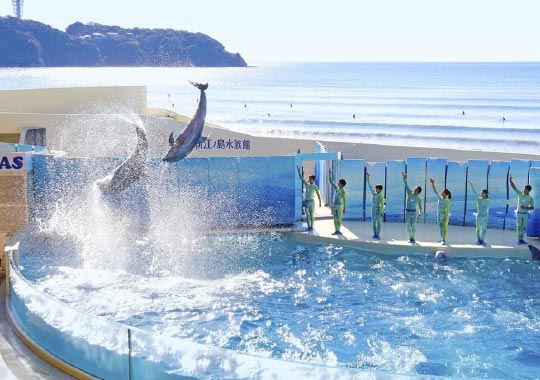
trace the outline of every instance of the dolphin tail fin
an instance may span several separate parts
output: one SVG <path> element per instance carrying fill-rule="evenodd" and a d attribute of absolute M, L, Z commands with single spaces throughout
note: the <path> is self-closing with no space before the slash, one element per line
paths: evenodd
<path fill-rule="evenodd" d="M 168 138 L 169 146 L 173 146 L 174 144 L 174 132 L 171 132 Z"/>
<path fill-rule="evenodd" d="M 202 91 L 205 91 L 208 87 L 208 83 L 205 84 L 193 82 L 191 81 L 189 81 L 192 85 L 196 87 Z"/>
<path fill-rule="evenodd" d="M 203 136 L 201 136 L 200 141 L 199 139 L 198 143 L 203 143 L 208 139 L 208 135 L 207 137 Z"/>

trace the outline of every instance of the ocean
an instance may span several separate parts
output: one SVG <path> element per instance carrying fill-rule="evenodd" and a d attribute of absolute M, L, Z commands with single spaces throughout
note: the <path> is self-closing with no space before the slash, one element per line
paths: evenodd
<path fill-rule="evenodd" d="M 209 82 L 207 120 L 231 129 L 256 135 L 419 147 L 449 148 L 518 153 L 538 154 L 540 145 L 540 63 L 285 63 L 235 68 L 0 68 L 0 89 L 9 89 L 117 85 L 145 85 L 148 89 L 148 107 L 169 109 L 191 117 L 196 108 L 198 92 L 187 81 Z"/>

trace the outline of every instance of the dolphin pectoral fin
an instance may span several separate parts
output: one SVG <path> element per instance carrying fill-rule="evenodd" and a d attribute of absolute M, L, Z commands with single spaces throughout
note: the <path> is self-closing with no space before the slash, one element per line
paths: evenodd
<path fill-rule="evenodd" d="M 171 132 L 168 138 L 169 146 L 172 146 L 174 143 L 174 132 Z"/>

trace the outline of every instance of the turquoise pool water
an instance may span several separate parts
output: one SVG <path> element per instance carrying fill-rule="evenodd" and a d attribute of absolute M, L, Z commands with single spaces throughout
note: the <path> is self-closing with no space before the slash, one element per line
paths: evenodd
<path fill-rule="evenodd" d="M 540 268 L 536 262 L 513 259 L 450 259 L 445 266 L 436 265 L 430 256 L 383 255 L 332 245 L 300 243 L 281 233 L 241 233 L 237 234 L 212 234 L 201 237 L 188 236 L 173 246 L 149 239 L 133 242 L 128 255 L 94 252 L 89 259 L 76 244 L 56 236 L 35 235 L 20 245 L 20 270 L 40 290 L 79 310 L 152 332 L 183 338 L 196 342 L 260 356 L 327 365 L 408 374 L 440 375 L 449 377 L 511 379 L 536 379 L 540 370 L 540 299 L 537 294 Z"/>

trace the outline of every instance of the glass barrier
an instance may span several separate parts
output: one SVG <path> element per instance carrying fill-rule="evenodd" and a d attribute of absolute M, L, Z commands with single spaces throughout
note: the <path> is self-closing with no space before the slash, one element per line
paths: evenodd
<path fill-rule="evenodd" d="M 279 157 L 268 157 L 268 164 L 266 174 L 263 178 L 266 183 L 266 188 L 267 200 L 269 205 L 268 209 L 271 214 L 270 223 L 279 224 L 294 224 L 295 184 L 297 176 L 295 165 L 295 156 Z"/>
<path fill-rule="evenodd" d="M 363 214 L 364 204 L 364 176 L 365 160 L 344 160 L 340 162 L 340 178 L 344 178 L 348 183 L 345 187 L 347 204 L 346 205 L 346 213 L 343 215 L 343 219 L 353 219 L 357 220 L 365 218 Z"/>
<path fill-rule="evenodd" d="M 452 195 L 451 211 L 449 219 L 449 224 L 456 225 L 463 225 L 464 221 L 465 208 L 466 192 L 467 170 L 467 163 L 449 162 L 447 167 L 446 184 L 447 188 L 451 189 Z"/>
<path fill-rule="evenodd" d="M 492 161 L 490 165 L 487 188 L 485 187 L 488 191 L 488 196 L 491 201 L 490 206 L 488 225 L 488 228 L 504 228 L 505 224 L 505 220 L 508 210 L 508 183 L 507 181 L 510 162 Z M 484 187 L 480 187 L 476 184 L 474 185 L 479 196 L 481 191 Z"/>
<path fill-rule="evenodd" d="M 436 222 L 436 209 L 437 199 L 431 188 L 429 178 L 434 178 L 439 192 L 446 186 L 452 193 L 450 224 L 475 226 L 476 200 L 466 180 L 472 179 L 478 192 L 487 186 L 492 200 L 490 219 L 490 227 L 511 229 L 515 228 L 515 193 L 506 189 L 507 181 L 505 177 L 509 166 L 517 186 L 521 189 L 528 181 L 528 172 L 531 162 L 524 160 L 514 160 L 510 163 L 471 160 L 467 163 L 448 162 L 440 158 L 409 158 L 405 161 L 394 161 L 367 163 L 363 160 L 347 160 L 319 162 L 317 168 L 319 188 L 324 197 L 323 203 L 330 204 L 332 200 L 332 192 L 327 180 L 327 167 L 333 164 L 335 173 L 339 169 L 338 177 L 347 179 L 347 212 L 344 219 L 371 220 L 371 196 L 365 183 L 364 168 L 370 172 L 372 185 L 383 183 L 386 204 L 384 222 L 403 222 L 405 193 L 400 173 L 406 169 L 410 188 L 421 185 L 423 190 L 420 196 L 425 210 L 420 220 L 432 223 Z M 223 224 L 241 226 L 253 225 L 294 224 L 296 214 L 300 208 L 300 198 L 296 186 L 297 176 L 294 156 L 278 157 L 254 157 L 192 158 L 166 165 L 155 159 L 149 161 L 148 167 L 153 179 L 160 183 L 164 191 L 176 192 L 183 188 L 194 192 L 197 198 L 210 200 L 211 210 L 216 213 L 215 223 L 218 227 Z M 121 158 L 68 158 L 43 155 L 33 155 L 34 177 L 30 212 L 33 217 L 47 217 L 47 205 L 55 205 L 60 200 L 79 195 L 83 189 L 96 179 L 101 177 L 121 162 Z M 141 209 L 140 220 L 148 219 L 148 185 L 142 181 L 119 194 L 109 195 L 109 201 L 125 209 Z"/>
<path fill-rule="evenodd" d="M 359 369 L 330 367 L 315 364 L 301 363 L 254 356 L 218 348 L 209 347 L 180 339 L 170 337 L 153 335 L 133 328 L 131 335 L 132 359 L 132 380 L 155 380 L 212 379 L 290 379 L 301 380 L 324 379 L 356 379 L 361 380 L 376 379 L 399 380 L 426 380 L 433 377 L 420 375 L 404 375 L 389 373 L 368 371 Z"/>
<path fill-rule="evenodd" d="M 405 197 L 402 175 L 401 173 L 405 171 L 405 161 L 386 161 L 386 180 L 380 182 L 372 181 L 373 187 L 376 183 L 380 183 L 385 186 L 384 190 L 385 194 L 385 216 L 384 221 L 391 222 L 404 222 L 404 195 Z"/>
<path fill-rule="evenodd" d="M 266 157 L 243 157 L 238 159 L 238 181 L 237 194 L 238 214 L 236 218 L 239 225 L 264 225 L 266 216 L 264 210 L 271 206 L 266 193 L 267 187 L 261 175 L 267 171 L 268 161 Z"/>
<path fill-rule="evenodd" d="M 475 214 L 477 209 L 477 199 L 472 191 L 470 187 L 469 181 L 472 181 L 478 194 L 482 189 L 486 188 L 487 184 L 489 166 L 489 162 L 485 160 L 468 160 L 468 166 L 466 186 L 466 193 L 467 197 L 466 202 L 465 225 L 470 226 L 476 226 L 476 218 Z"/>
<path fill-rule="evenodd" d="M 18 326 L 39 346 L 49 353 L 74 367 L 95 377 L 107 379 L 129 379 L 129 361 L 128 328 L 75 310 L 50 297 L 39 292 L 24 279 L 10 260 L 10 291 L 9 304 L 12 317 Z"/>

